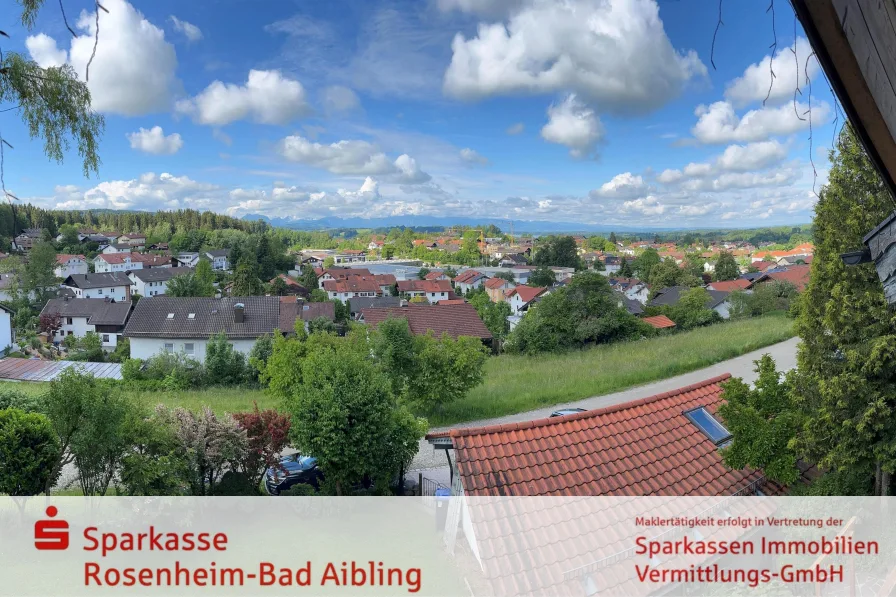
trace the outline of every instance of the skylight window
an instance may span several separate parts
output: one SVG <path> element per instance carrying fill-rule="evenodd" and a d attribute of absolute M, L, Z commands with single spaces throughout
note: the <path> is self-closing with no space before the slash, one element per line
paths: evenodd
<path fill-rule="evenodd" d="M 173 319 L 174 317 L 174 313 L 168 313 L 167 315 L 167 319 Z"/>
<path fill-rule="evenodd" d="M 730 439 L 732 435 L 726 428 L 707 411 L 705 407 L 701 407 L 684 413 L 693 424 L 711 440 L 714 444 L 719 445 Z"/>
<path fill-rule="evenodd" d="M 188 315 L 188 319 L 195 319 L 195 313 L 189 313 Z"/>

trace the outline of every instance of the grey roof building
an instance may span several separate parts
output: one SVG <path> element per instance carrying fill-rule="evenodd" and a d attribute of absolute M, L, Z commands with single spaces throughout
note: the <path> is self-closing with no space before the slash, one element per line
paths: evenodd
<path fill-rule="evenodd" d="M 194 268 L 184 267 L 171 267 L 167 268 L 155 268 L 134 270 L 129 272 L 129 275 L 134 277 L 144 282 L 154 282 L 167 281 L 176 276 L 182 275 L 194 272 Z"/>
<path fill-rule="evenodd" d="M 64 318 L 71 317 L 86 317 L 88 325 L 101 326 L 125 326 L 132 307 L 132 302 L 115 302 L 107 300 L 92 298 L 57 298 L 49 300 L 41 311 L 41 315 L 54 314 Z"/>
<path fill-rule="evenodd" d="M 119 286 L 130 286 L 131 282 L 127 275 L 123 272 L 110 272 L 106 273 L 80 274 L 70 275 L 62 284 L 66 286 L 83 289 L 101 288 Z"/>
<path fill-rule="evenodd" d="M 658 292 L 656 296 L 648 302 L 648 306 L 671 306 L 677 304 L 683 293 L 691 289 L 691 288 L 683 286 L 666 287 Z M 710 309 L 714 309 L 727 300 L 729 293 L 724 291 L 706 290 L 710 297 L 705 306 Z"/>
<path fill-rule="evenodd" d="M 136 306 L 124 331 L 124 336 L 132 338 L 207 338 L 223 331 L 229 338 L 254 338 L 271 333 L 278 328 L 280 321 L 280 297 L 232 297 L 216 298 L 200 297 L 182 298 L 158 296 L 148 300 L 141 300 Z"/>

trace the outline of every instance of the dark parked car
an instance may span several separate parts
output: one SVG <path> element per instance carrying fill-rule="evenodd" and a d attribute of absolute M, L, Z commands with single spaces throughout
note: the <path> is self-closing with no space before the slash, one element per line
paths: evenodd
<path fill-rule="evenodd" d="M 292 455 L 281 458 L 278 467 L 272 467 L 267 470 L 265 476 L 265 488 L 270 495 L 278 495 L 296 485 L 302 483 L 318 488 L 322 475 L 317 465 L 317 461 L 314 457 L 306 456 L 297 453 Z"/>
<path fill-rule="evenodd" d="M 584 412 L 588 409 L 578 408 L 571 408 L 567 409 L 562 409 L 554 412 L 549 416 L 554 417 L 564 416 Z"/>

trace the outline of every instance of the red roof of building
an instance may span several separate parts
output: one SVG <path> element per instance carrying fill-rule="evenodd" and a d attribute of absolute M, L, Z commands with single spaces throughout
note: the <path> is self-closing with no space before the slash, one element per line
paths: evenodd
<path fill-rule="evenodd" d="M 811 268 L 809 265 L 795 265 L 787 268 L 786 270 L 767 273 L 753 282 L 754 284 L 766 282 L 770 280 L 784 282 L 788 282 L 794 285 L 798 291 L 803 291 L 808 283 L 810 278 Z"/>
<path fill-rule="evenodd" d="M 348 278 L 339 280 L 327 280 L 323 282 L 323 289 L 328 292 L 346 293 L 347 292 L 362 292 L 380 294 L 382 291 L 376 280 L 371 277 L 353 276 Z"/>
<path fill-rule="evenodd" d="M 348 268 L 334 267 L 322 271 L 318 277 L 328 274 L 336 279 L 344 279 L 356 276 L 372 276 L 371 272 L 365 268 Z"/>
<path fill-rule="evenodd" d="M 464 304 L 466 303 L 465 299 L 444 299 L 439 301 L 435 304 L 442 305 L 453 305 Z"/>
<path fill-rule="evenodd" d="M 452 440 L 458 469 L 465 494 L 475 496 L 623 495 L 632 496 L 659 495 L 731 495 L 763 477 L 760 471 L 730 469 L 724 464 L 718 447 L 683 414 L 690 410 L 704 406 L 713 414 L 722 401 L 721 383 L 731 377 L 726 374 L 687 387 L 616 406 L 561 417 L 476 428 L 453 429 L 447 434 Z"/>
<path fill-rule="evenodd" d="M 447 280 L 447 275 L 440 271 L 433 271 L 426 274 L 425 279 L 428 280 L 438 280 L 444 276 Z"/>
<path fill-rule="evenodd" d="M 709 286 L 710 289 L 720 291 L 730 292 L 738 290 L 743 290 L 747 288 L 751 285 L 751 281 L 744 279 L 737 279 L 730 281 L 724 281 L 712 282 Z"/>
<path fill-rule="evenodd" d="M 485 287 L 491 289 L 499 289 L 508 284 L 513 285 L 513 283 L 507 281 L 502 278 L 489 278 L 484 284 Z"/>
<path fill-rule="evenodd" d="M 470 269 L 460 273 L 454 279 L 455 283 L 464 283 L 477 277 L 482 275 L 481 273 L 475 270 Z"/>
<path fill-rule="evenodd" d="M 410 330 L 414 335 L 423 335 L 432 330 L 437 337 L 447 332 L 451 337 L 470 336 L 485 339 L 491 339 L 492 335 L 482 321 L 471 304 L 460 304 L 398 307 L 390 308 L 378 308 L 362 309 L 362 315 L 365 322 L 373 327 L 390 317 L 407 319 Z"/>
<path fill-rule="evenodd" d="M 58 254 L 56 257 L 57 264 L 66 264 L 70 259 L 76 258 L 81 260 L 85 260 L 85 256 L 78 254 Z"/>
<path fill-rule="evenodd" d="M 393 285 L 396 283 L 396 279 L 395 275 L 391 274 L 377 274 L 372 277 L 380 286 L 389 285 Z"/>
<path fill-rule="evenodd" d="M 146 255 L 134 252 L 130 252 L 126 253 L 100 254 L 96 256 L 109 264 L 120 264 L 125 263 L 125 259 L 130 258 L 131 263 L 153 261 L 159 256 L 151 255 Z M 170 261 L 170 258 L 164 258 L 164 261 Z"/>
<path fill-rule="evenodd" d="M 670 319 L 664 315 L 657 315 L 643 318 L 643 321 L 648 324 L 657 329 L 664 329 L 671 328 L 676 326 L 675 322 Z"/>
<path fill-rule="evenodd" d="M 450 292 L 452 289 L 450 281 L 446 280 L 439 280 L 435 281 L 429 280 L 406 280 L 397 282 L 399 292 Z"/>
<path fill-rule="evenodd" d="M 546 291 L 547 287 L 533 287 L 525 285 L 519 285 L 507 292 L 507 296 L 511 297 L 515 294 L 519 295 L 523 302 L 524 303 L 528 303 Z"/>

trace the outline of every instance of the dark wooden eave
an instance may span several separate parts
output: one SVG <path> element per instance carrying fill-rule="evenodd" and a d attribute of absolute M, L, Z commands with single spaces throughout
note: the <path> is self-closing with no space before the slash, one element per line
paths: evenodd
<path fill-rule="evenodd" d="M 896 85 L 896 2 L 892 0 L 790 0 L 795 12 L 837 97 L 871 160 L 880 173 L 891 194 L 896 198 Z"/>

